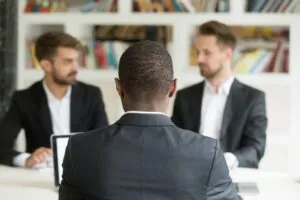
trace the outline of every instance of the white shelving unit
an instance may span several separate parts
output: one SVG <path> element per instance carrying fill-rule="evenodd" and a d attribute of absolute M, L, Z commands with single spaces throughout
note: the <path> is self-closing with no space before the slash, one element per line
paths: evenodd
<path fill-rule="evenodd" d="M 173 57 L 175 72 L 179 82 L 179 88 L 201 81 L 198 70 L 186 69 L 189 63 L 190 37 L 192 28 L 200 24 L 209 20 L 218 20 L 231 25 L 282 26 L 288 26 L 290 29 L 290 47 L 289 74 L 274 73 L 254 74 L 249 75 L 245 74 L 237 76 L 240 81 L 261 89 L 265 91 L 267 95 L 267 108 L 269 120 L 267 152 L 262 164 L 265 168 L 284 171 L 290 170 L 291 174 L 295 174 L 295 169 L 300 169 L 300 162 L 295 162 L 296 157 L 288 159 L 295 152 L 300 152 L 300 140 L 298 138 L 300 127 L 300 106 L 298 106 L 300 99 L 300 67 L 298 67 L 298 61 L 300 49 L 300 44 L 298 39 L 300 34 L 300 16 L 292 14 L 250 14 L 243 11 L 245 0 L 231 0 L 231 13 L 202 13 L 197 14 L 183 13 L 131 13 L 131 0 L 119 0 L 119 13 L 76 13 L 24 14 L 23 11 L 25 0 L 19 0 L 19 23 L 18 46 L 18 78 L 17 83 L 18 89 L 25 88 L 30 84 L 42 78 L 43 72 L 39 70 L 28 69 L 26 65 L 25 42 L 26 38 L 40 34 L 39 27 L 56 27 L 65 31 L 79 38 L 90 37 L 92 26 L 97 24 L 106 25 L 114 24 L 123 25 L 171 25 L 173 34 L 172 45 L 170 45 L 170 50 Z M 117 71 L 106 71 L 82 69 L 79 74 L 79 79 L 100 86 L 103 92 L 109 118 L 111 122 L 116 120 L 123 112 L 120 105 L 117 94 L 114 90 L 114 85 L 113 78 L 117 76 Z M 284 155 L 279 158 L 270 149 L 279 149 L 282 148 L 290 155 Z M 172 104 L 170 107 L 170 114 L 172 109 Z"/>

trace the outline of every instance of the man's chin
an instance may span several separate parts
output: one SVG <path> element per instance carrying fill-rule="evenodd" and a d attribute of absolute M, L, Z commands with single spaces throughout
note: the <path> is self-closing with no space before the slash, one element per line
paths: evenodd
<path fill-rule="evenodd" d="M 200 73 L 202 77 L 209 79 L 207 78 L 211 78 L 215 75 L 211 73 L 203 72 L 201 71 Z"/>
<path fill-rule="evenodd" d="M 69 77 L 66 81 L 68 84 L 73 85 L 77 82 L 77 80 L 76 76 L 73 76 Z"/>
<path fill-rule="evenodd" d="M 201 76 L 206 78 L 208 75 L 208 73 L 201 70 L 200 69 L 200 74 Z"/>
<path fill-rule="evenodd" d="M 76 78 L 75 80 L 70 80 L 60 81 L 56 81 L 56 84 L 63 86 L 67 86 L 76 84 L 77 82 Z"/>
<path fill-rule="evenodd" d="M 69 81 L 69 85 L 73 85 L 77 83 L 77 79 L 71 81 Z"/>

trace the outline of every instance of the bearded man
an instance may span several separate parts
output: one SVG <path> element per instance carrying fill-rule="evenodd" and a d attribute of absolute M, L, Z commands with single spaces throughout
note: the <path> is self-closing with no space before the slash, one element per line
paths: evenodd
<path fill-rule="evenodd" d="M 50 142 L 50 136 L 53 134 L 69 134 L 75 132 L 83 132 L 99 128 L 108 125 L 108 121 L 102 96 L 102 92 L 98 87 L 92 86 L 76 80 L 79 64 L 78 62 L 82 48 L 80 42 L 72 36 L 63 32 L 47 32 L 38 37 L 35 44 L 35 55 L 39 63 L 45 74 L 43 79 L 32 84 L 29 88 L 15 92 L 12 97 L 10 107 L 3 120 L 0 125 L 0 164 L 29 168 L 39 168 L 44 166 L 48 163 L 52 153 Z M 24 129 L 26 141 L 26 152 L 18 152 L 14 150 L 14 143 L 21 129 Z"/>
<path fill-rule="evenodd" d="M 266 143 L 266 139 L 267 119 L 266 112 L 265 93 L 242 83 L 235 78 L 232 72 L 232 59 L 237 40 L 235 36 L 227 25 L 217 21 L 208 21 L 200 26 L 197 32 L 194 43 L 198 55 L 197 59 L 201 75 L 204 79 L 202 82 L 183 89 L 177 92 L 173 110 L 172 121 L 181 128 L 197 132 L 203 135 L 217 139 L 225 156 L 229 169 L 239 167 L 258 168 L 260 161 L 264 155 Z"/>

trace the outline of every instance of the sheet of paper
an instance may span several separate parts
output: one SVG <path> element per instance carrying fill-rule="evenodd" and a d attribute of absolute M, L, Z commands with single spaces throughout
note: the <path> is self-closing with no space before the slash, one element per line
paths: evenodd
<path fill-rule="evenodd" d="M 59 174 L 59 183 L 61 182 L 62 178 L 62 174 L 63 170 L 62 165 L 64 157 L 66 147 L 68 143 L 69 138 L 67 137 L 63 137 L 65 138 L 57 138 L 57 155 Z"/>

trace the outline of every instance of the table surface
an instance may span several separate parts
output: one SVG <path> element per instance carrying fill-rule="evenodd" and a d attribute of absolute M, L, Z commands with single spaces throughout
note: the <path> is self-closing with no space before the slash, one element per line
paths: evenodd
<path fill-rule="evenodd" d="M 1 200 L 11 200 L 24 198 L 33 200 L 38 199 L 49 200 L 58 199 L 58 193 L 57 188 L 54 187 L 53 172 L 49 169 L 40 171 L 9 167 L 0 165 L 0 192 Z M 289 178 L 287 174 L 274 172 L 266 172 L 258 170 L 248 169 L 236 169 L 230 173 L 234 182 L 257 182 L 260 194 L 241 194 L 245 200 L 263 200 L 270 199 L 275 200 L 279 199 L 300 200 L 300 182 L 294 181 Z"/>

